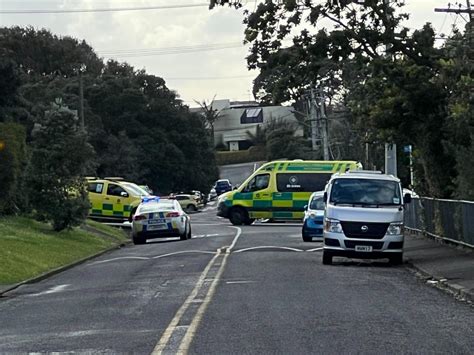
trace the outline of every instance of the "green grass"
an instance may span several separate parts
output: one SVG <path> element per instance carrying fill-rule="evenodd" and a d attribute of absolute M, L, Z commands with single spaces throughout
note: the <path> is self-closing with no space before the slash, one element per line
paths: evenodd
<path fill-rule="evenodd" d="M 103 250 L 127 240 L 125 233 L 120 230 L 87 220 L 86 227 L 88 231 L 78 228 L 54 233 L 50 225 L 23 217 L 2 217 L 0 221 L 0 285 L 5 285 L 17 283 L 61 266 L 65 265 Z"/>

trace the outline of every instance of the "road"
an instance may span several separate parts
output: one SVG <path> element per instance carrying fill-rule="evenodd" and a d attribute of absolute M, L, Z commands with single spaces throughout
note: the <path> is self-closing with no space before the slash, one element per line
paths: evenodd
<path fill-rule="evenodd" d="M 457 301 L 447 294 L 426 285 L 404 266 L 390 266 L 384 261 L 358 261 L 336 258 L 333 266 L 322 266 L 321 259 L 321 243 L 303 243 L 300 237 L 301 226 L 297 224 L 260 224 L 238 228 L 215 216 L 215 210 L 210 210 L 193 215 L 193 239 L 185 241 L 171 240 L 153 240 L 144 245 L 127 247 L 107 254 L 35 284 L 22 286 L 0 300 L 0 353 L 20 352 L 155 353 L 186 353 L 195 354 L 262 353 L 296 354 L 319 353 L 443 353 L 472 354 L 474 347 L 474 309 L 467 304 Z"/>

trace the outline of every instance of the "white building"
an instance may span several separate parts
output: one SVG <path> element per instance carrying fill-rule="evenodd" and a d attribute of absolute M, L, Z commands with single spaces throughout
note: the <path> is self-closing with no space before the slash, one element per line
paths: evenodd
<path fill-rule="evenodd" d="M 257 131 L 257 126 L 262 125 L 272 120 L 282 121 L 286 121 L 297 124 L 297 121 L 291 107 L 279 106 L 271 106 L 259 107 L 258 103 L 253 101 L 244 101 L 232 102 L 226 98 L 222 100 L 214 100 L 211 105 L 213 109 L 219 111 L 219 117 L 214 125 L 214 139 L 215 145 L 224 145 L 230 150 L 238 150 L 247 149 L 249 145 L 249 136 L 247 132 L 255 135 Z M 303 136 L 303 129 L 297 129 L 297 135 Z"/>

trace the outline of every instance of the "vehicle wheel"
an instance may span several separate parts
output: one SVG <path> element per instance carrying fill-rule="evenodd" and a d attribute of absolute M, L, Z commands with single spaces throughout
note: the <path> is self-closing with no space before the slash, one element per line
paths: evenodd
<path fill-rule="evenodd" d="M 305 222 L 302 229 L 302 237 L 304 242 L 312 242 L 312 237 L 311 237 L 307 235 L 305 227 L 306 227 L 306 222 Z"/>
<path fill-rule="evenodd" d="M 137 209 L 136 207 L 134 208 L 133 208 L 128 219 L 129 222 L 131 223 L 133 221 L 133 217 Z"/>
<path fill-rule="evenodd" d="M 255 219 L 247 218 L 246 222 L 245 220 L 244 223 L 246 225 L 250 225 L 254 223 Z"/>
<path fill-rule="evenodd" d="M 403 253 L 396 253 L 389 257 L 389 261 L 391 265 L 399 265 L 403 264 Z"/>
<path fill-rule="evenodd" d="M 195 205 L 190 204 L 186 207 L 187 211 L 191 212 L 195 212 L 197 209 Z"/>
<path fill-rule="evenodd" d="M 239 207 L 235 207 L 233 208 L 232 208 L 229 214 L 229 218 L 230 222 L 234 225 L 240 225 L 245 224 L 245 222 L 249 219 L 247 213 L 243 208 Z"/>
<path fill-rule="evenodd" d="M 192 238 L 192 233 L 191 226 L 189 223 L 188 227 L 188 231 L 187 238 L 190 239 Z"/>
<path fill-rule="evenodd" d="M 323 251 L 323 255 L 322 262 L 324 265 L 331 265 L 332 263 L 332 257 L 333 257 L 329 252 L 325 251 Z"/>
<path fill-rule="evenodd" d="M 146 244 L 146 238 L 135 236 L 132 237 L 133 242 L 135 245 L 139 245 Z"/>
<path fill-rule="evenodd" d="M 179 234 L 180 240 L 187 240 L 188 238 L 187 239 L 188 235 L 187 228 L 185 228 L 185 231 L 181 234 Z"/>

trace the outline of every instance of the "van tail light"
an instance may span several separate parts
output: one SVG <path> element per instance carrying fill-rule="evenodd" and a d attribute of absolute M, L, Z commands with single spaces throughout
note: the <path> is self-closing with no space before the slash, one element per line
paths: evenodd
<path fill-rule="evenodd" d="M 178 217 L 180 216 L 179 212 L 170 212 L 166 214 L 166 217 L 169 218 L 173 218 Z"/>
<path fill-rule="evenodd" d="M 144 215 L 134 215 L 133 218 L 134 221 L 138 221 L 147 219 L 148 218 Z"/>

